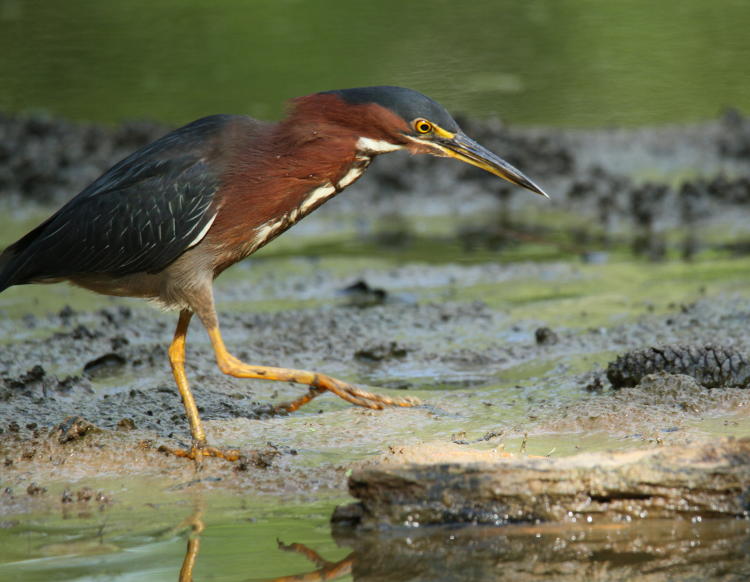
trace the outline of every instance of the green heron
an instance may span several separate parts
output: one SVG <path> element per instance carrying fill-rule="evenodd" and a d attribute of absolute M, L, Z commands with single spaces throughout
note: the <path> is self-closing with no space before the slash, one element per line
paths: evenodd
<path fill-rule="evenodd" d="M 170 452 L 187 457 L 217 456 L 236 461 L 237 451 L 226 452 L 209 446 L 184 369 L 186 333 L 193 314 L 197 314 L 206 328 L 221 372 L 236 377 L 285 381 L 309 386 L 308 393 L 283 407 L 291 412 L 327 390 L 356 405 L 378 409 L 387 405 L 413 406 L 417 399 L 382 397 L 317 372 L 246 364 L 229 353 L 222 339 L 213 298 L 212 281 L 230 266 L 253 253 L 358 179 L 377 155 L 398 150 L 457 158 L 541 195 L 547 195 L 524 174 L 465 135 L 445 108 L 419 92 L 400 87 L 382 86 L 322 92 L 293 99 L 287 117 L 278 123 L 262 122 L 242 115 L 215 115 L 199 119 L 156 140 L 113 166 L 43 223 L 4 250 L 0 257 L 0 291 L 14 285 L 66 281 L 101 294 L 147 298 L 166 308 L 179 310 L 179 318 L 168 356 L 191 428 L 192 448 Z"/>

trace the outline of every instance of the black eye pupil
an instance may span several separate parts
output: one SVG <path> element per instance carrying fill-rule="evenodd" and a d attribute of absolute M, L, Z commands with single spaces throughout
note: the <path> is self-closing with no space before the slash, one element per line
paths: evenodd
<path fill-rule="evenodd" d="M 422 132 L 426 133 L 430 128 L 429 124 L 423 122 L 419 124 L 418 129 Z"/>

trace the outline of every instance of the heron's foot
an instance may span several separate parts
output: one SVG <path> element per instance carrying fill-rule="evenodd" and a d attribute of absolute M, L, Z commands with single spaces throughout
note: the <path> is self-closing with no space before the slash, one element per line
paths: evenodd
<path fill-rule="evenodd" d="M 232 462 L 240 461 L 243 457 L 240 451 L 236 449 L 222 449 L 204 444 L 194 443 L 190 449 L 171 448 L 165 445 L 161 445 L 158 450 L 161 452 L 179 457 L 186 458 L 199 462 L 204 458 L 209 457 L 220 458 Z"/>
<path fill-rule="evenodd" d="M 210 457 L 223 459 L 227 461 L 237 463 L 237 470 L 243 471 L 252 467 L 259 468 L 268 468 L 283 451 L 269 442 L 267 449 L 242 451 L 235 449 L 226 449 L 209 446 L 204 443 L 194 443 L 190 449 L 173 448 L 165 445 L 160 446 L 158 450 L 163 453 L 193 460 L 198 465 L 206 458 Z"/>
<path fill-rule="evenodd" d="M 314 374 L 308 393 L 293 401 L 275 406 L 276 411 L 291 412 L 295 411 L 305 404 L 326 391 L 330 391 L 345 400 L 355 405 L 371 409 L 382 409 L 388 406 L 412 407 L 421 404 L 420 399 L 413 397 L 394 397 L 377 394 L 356 387 L 350 384 L 322 374 Z"/>
<path fill-rule="evenodd" d="M 305 545 L 300 543 L 284 544 L 281 540 L 277 539 L 277 545 L 280 550 L 295 553 L 305 557 L 316 566 L 317 570 L 294 576 L 283 576 L 278 578 L 274 578 L 272 582 L 292 582 L 293 580 L 322 581 L 333 580 L 352 573 L 355 557 L 355 553 L 353 552 L 337 562 L 332 562 L 325 559 L 312 549 Z"/>

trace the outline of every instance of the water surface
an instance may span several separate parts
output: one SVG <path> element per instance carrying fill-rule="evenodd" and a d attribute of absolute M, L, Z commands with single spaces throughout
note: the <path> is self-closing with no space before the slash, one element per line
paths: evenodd
<path fill-rule="evenodd" d="M 498 116 L 518 124 L 581 126 L 662 124 L 713 118 L 728 105 L 750 110 L 750 77 L 746 73 L 750 52 L 746 23 L 750 22 L 750 4 L 741 0 L 714 3 L 692 0 L 601 2 L 594 0 L 531 0 L 523 2 L 479 0 L 469 3 L 433 0 L 363 2 L 276 0 L 204 2 L 197 0 L 131 1 L 127 2 L 0 0 L 0 111 L 45 111 L 70 118 L 108 122 L 138 117 L 182 124 L 202 115 L 220 112 L 246 113 L 263 118 L 279 117 L 283 100 L 319 90 L 377 84 L 405 85 L 428 93 L 453 110 L 481 116 Z"/>

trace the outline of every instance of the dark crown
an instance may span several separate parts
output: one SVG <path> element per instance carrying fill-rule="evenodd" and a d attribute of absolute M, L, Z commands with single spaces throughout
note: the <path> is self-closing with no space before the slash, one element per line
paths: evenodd
<path fill-rule="evenodd" d="M 333 94 L 338 96 L 348 103 L 353 104 L 375 103 L 388 109 L 402 117 L 405 121 L 410 122 L 416 118 L 424 118 L 451 132 L 458 132 L 459 128 L 456 122 L 443 106 L 426 96 L 416 91 L 406 88 L 394 86 L 373 86 L 366 87 L 328 91 L 322 94 Z"/>

